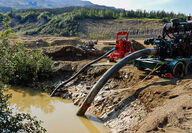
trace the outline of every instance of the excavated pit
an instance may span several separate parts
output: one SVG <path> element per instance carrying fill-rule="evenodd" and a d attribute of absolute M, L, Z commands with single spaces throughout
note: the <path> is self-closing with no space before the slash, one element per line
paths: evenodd
<path fill-rule="evenodd" d="M 192 132 L 192 120 L 191 103 L 190 101 L 192 97 L 192 84 L 191 77 L 186 77 L 188 78 L 180 80 L 178 79 L 168 79 L 162 78 L 154 74 L 150 76 L 143 82 L 142 81 L 149 73 L 149 71 L 141 71 L 129 64 L 119 71 L 120 72 L 115 73 L 102 89 L 97 96 L 88 111 L 94 115 L 100 118 L 104 121 L 106 126 L 110 129 L 110 132 L 167 132 Z M 111 66 L 94 66 L 82 74 L 75 80 L 67 85 L 66 87 L 61 89 L 59 96 L 72 100 L 74 104 L 80 106 L 92 87 L 98 80 Z M 184 87 L 187 86 L 187 89 Z"/>
<path fill-rule="evenodd" d="M 114 73 L 113 78 L 112 76 L 96 97 L 88 111 L 94 115 L 102 119 L 111 132 L 119 132 L 123 133 L 136 132 L 140 133 L 147 132 L 180 132 L 192 132 L 192 83 L 191 76 L 186 77 L 183 79 L 176 79 L 162 78 L 156 75 L 150 75 L 143 83 L 142 81 L 149 73 L 151 71 L 140 71 L 129 63 L 118 72 Z M 52 81 L 47 81 L 47 83 L 51 89 L 60 82 L 67 79 L 74 74 L 85 65 L 98 57 L 114 46 L 105 44 L 96 46 L 100 51 L 94 51 L 91 53 L 82 50 L 73 45 L 55 45 L 56 46 L 44 47 L 43 49 L 47 55 L 53 58 L 56 67 Z M 75 105 L 81 105 L 83 101 L 93 86 L 98 80 L 111 66 L 93 66 L 80 75 L 73 81 L 69 83 L 58 91 L 55 95 L 63 98 L 72 100 Z M 138 41 L 135 49 L 138 50 L 147 47 Z M 101 62 L 106 62 L 106 60 L 102 60 Z"/>

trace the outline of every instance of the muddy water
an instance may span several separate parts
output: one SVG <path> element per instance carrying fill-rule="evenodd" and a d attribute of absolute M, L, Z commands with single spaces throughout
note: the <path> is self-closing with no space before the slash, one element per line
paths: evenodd
<path fill-rule="evenodd" d="M 24 112 L 32 114 L 33 116 L 37 116 L 38 119 L 43 121 L 45 122 L 41 125 L 47 129 L 48 133 L 106 133 L 107 131 L 100 120 L 90 115 L 85 116 L 84 118 L 80 117 L 77 117 L 76 114 L 78 108 L 73 105 L 70 101 L 59 99 L 61 98 L 51 98 L 48 94 L 44 93 L 35 92 L 29 89 L 21 89 L 16 88 L 12 89 L 8 89 L 8 93 L 12 93 L 12 99 L 9 101 L 12 106 L 21 112 Z"/>

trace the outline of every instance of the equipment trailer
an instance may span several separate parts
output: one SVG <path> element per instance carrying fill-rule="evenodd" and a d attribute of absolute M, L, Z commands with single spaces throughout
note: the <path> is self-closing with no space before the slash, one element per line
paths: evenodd
<path fill-rule="evenodd" d="M 159 67 L 158 72 L 161 74 L 167 74 L 173 78 L 181 78 L 186 75 L 192 74 L 192 58 L 186 58 L 176 59 L 172 59 L 160 60 L 156 58 L 141 58 L 143 57 L 136 59 L 134 62 L 134 66 L 136 66 L 139 70 L 150 69 L 152 70 L 153 69 L 157 67 Z"/>

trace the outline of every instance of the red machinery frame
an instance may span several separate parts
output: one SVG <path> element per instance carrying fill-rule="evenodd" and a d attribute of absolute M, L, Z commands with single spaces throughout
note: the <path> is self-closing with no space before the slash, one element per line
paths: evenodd
<path fill-rule="evenodd" d="M 115 61 L 115 59 L 119 59 L 123 58 L 131 53 L 135 52 L 135 51 L 132 46 L 132 42 L 128 41 L 128 32 L 119 32 L 117 33 L 116 44 L 116 50 L 110 54 L 109 53 L 108 57 L 110 61 Z M 126 38 L 120 38 L 119 40 L 119 36 L 122 35 L 126 36 L 124 37 Z"/>

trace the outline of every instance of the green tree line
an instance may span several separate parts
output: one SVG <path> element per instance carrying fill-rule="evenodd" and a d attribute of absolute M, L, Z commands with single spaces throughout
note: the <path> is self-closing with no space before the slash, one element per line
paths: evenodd
<path fill-rule="evenodd" d="M 181 13 L 176 14 L 172 12 L 158 11 L 151 11 L 147 12 L 146 10 L 135 10 L 137 11 L 131 10 L 128 11 L 124 10 L 118 10 L 104 9 L 100 10 L 92 8 L 90 9 L 83 8 L 77 9 L 75 8 L 73 11 L 73 13 L 78 13 L 79 17 L 81 18 L 85 18 L 108 19 L 126 18 L 144 18 L 161 19 L 179 18 L 181 18 L 185 17 L 185 15 Z"/>

